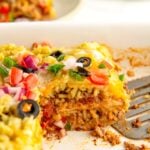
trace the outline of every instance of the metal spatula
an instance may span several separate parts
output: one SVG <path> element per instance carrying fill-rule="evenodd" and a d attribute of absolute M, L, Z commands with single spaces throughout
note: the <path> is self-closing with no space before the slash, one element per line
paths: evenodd
<path fill-rule="evenodd" d="M 128 138 L 135 139 L 139 139 L 150 138 L 150 75 L 145 77 L 131 81 L 127 83 L 128 89 L 134 89 L 135 91 L 135 92 L 131 97 L 132 100 L 131 101 L 129 110 L 126 114 L 126 118 L 125 120 L 121 120 L 113 125 L 111 125 L 123 135 Z M 142 122 L 141 126 L 137 127 L 133 127 L 133 123 L 137 117 L 141 124 Z M 135 107 L 133 110 L 133 106 L 138 106 L 135 110 Z"/>

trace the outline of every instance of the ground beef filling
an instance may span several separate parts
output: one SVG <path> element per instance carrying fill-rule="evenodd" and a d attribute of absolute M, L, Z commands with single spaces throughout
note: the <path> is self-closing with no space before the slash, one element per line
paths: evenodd
<path fill-rule="evenodd" d="M 66 97 L 70 95 L 64 91 L 61 91 L 59 94 L 58 92 L 48 98 L 44 97 L 41 101 L 41 105 L 43 114 L 42 116 L 41 123 L 42 126 L 45 130 L 45 134 L 54 133 L 55 133 L 61 129 L 55 125 L 55 121 L 56 122 L 61 120 L 65 125 L 68 121 L 69 122 L 71 126 L 71 130 L 85 130 L 85 131 L 89 130 L 93 130 L 97 125 L 102 126 L 106 126 L 111 124 L 118 120 L 119 118 L 123 118 L 125 112 L 123 108 L 124 104 L 121 100 L 114 100 L 114 103 L 110 103 L 110 102 L 113 98 L 106 95 L 102 91 L 98 91 L 96 96 L 94 95 L 94 91 L 90 90 L 93 92 L 87 93 L 78 94 L 79 90 L 77 93 L 75 97 L 70 99 Z"/>

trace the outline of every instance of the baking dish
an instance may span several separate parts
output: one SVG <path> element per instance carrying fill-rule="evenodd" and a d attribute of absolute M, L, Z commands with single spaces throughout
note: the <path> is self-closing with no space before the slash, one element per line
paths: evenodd
<path fill-rule="evenodd" d="M 84 41 L 97 41 L 103 43 L 107 43 L 107 45 L 109 45 L 114 48 L 118 48 L 123 49 L 131 46 L 134 47 L 149 47 L 150 45 L 150 23 L 143 23 L 139 24 L 129 23 L 115 23 L 111 22 L 95 24 L 77 23 L 56 22 L 48 23 L 49 22 L 42 23 L 36 22 L 30 23 L 24 22 L 23 24 L 21 23 L 15 24 L 17 23 L 6 24 L 8 23 L 0 24 L 0 43 L 14 43 L 19 44 L 30 45 L 35 41 L 47 41 L 53 43 L 54 45 L 61 46 L 68 46 L 80 43 Z"/>
<path fill-rule="evenodd" d="M 95 41 L 109 45 L 115 49 L 124 49 L 130 47 L 150 47 L 150 24 L 123 24 L 119 23 L 115 24 L 116 23 L 104 24 L 106 23 L 100 24 L 77 24 L 61 22 L 62 23 L 56 22 L 58 23 L 34 23 L 14 24 L 16 23 L 8 24 L 0 24 L 0 44 L 12 43 L 24 45 L 29 46 L 34 42 L 42 41 L 46 41 L 51 43 L 57 46 L 68 46 L 78 44 L 82 42 L 89 41 Z M 49 146 L 56 150 L 57 149 L 71 149 L 75 150 L 76 149 L 87 149 L 91 150 L 96 149 L 110 149 L 119 150 L 123 149 L 122 145 L 112 147 L 108 144 L 104 143 L 101 140 L 99 146 L 94 146 L 92 142 L 92 138 L 85 132 L 69 132 L 68 136 L 62 139 L 61 144 L 57 141 L 53 141 L 48 143 Z M 144 141 L 140 141 L 137 143 L 144 143 Z M 123 141 L 126 138 L 122 138 Z"/>

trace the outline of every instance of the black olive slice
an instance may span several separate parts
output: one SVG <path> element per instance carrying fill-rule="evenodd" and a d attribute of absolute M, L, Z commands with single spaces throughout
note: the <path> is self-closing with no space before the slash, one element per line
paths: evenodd
<path fill-rule="evenodd" d="M 24 72 L 29 73 L 33 73 L 37 70 L 31 68 L 20 67 L 23 71 Z"/>
<path fill-rule="evenodd" d="M 78 73 L 82 76 L 88 77 L 90 74 L 90 72 L 85 69 L 81 67 L 77 67 L 77 69 Z"/>
<path fill-rule="evenodd" d="M 22 72 L 29 73 L 35 73 L 33 72 L 37 71 L 37 69 L 29 68 L 27 68 L 23 66 L 17 65 L 18 68 L 22 70 L 24 71 Z"/>
<path fill-rule="evenodd" d="M 39 112 L 39 106 L 36 101 L 29 99 L 25 100 L 23 100 L 18 104 L 17 108 L 17 112 L 19 116 L 19 117 L 23 119 L 23 118 L 33 116 L 35 118 L 38 116 Z"/>
<path fill-rule="evenodd" d="M 53 52 L 50 56 L 52 56 L 56 58 L 57 58 L 64 53 L 62 53 L 62 52 L 58 50 L 58 51 Z"/>
<path fill-rule="evenodd" d="M 87 57 L 80 57 L 78 60 L 77 58 L 77 62 L 83 63 L 83 67 L 88 67 L 91 63 L 91 58 Z"/>

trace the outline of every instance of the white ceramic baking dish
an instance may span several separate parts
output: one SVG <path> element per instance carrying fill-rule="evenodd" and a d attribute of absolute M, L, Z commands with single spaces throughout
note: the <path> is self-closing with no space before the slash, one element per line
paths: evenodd
<path fill-rule="evenodd" d="M 15 24 L 17 23 L 7 24 L 0 24 L 0 44 L 12 43 L 24 45 L 29 46 L 34 42 L 43 41 L 47 41 L 57 46 L 68 46 L 81 43 L 87 41 L 95 41 L 105 43 L 110 46 L 114 48 L 120 49 L 124 49 L 130 47 L 150 47 L 150 24 L 122 24 L 117 23 L 117 24 L 113 23 L 105 24 L 106 23 L 100 24 L 79 24 L 60 22 L 54 23 L 29 23 L 31 24 L 25 23 L 21 23 Z M 92 137 L 90 137 L 88 133 L 84 132 L 69 132 L 67 136 L 60 141 L 62 142 L 56 141 L 47 142 L 50 148 L 45 148 L 43 149 L 62 150 L 119 150 L 124 150 L 122 144 L 113 147 L 99 139 L 96 147 L 92 141 Z M 149 142 L 141 141 L 131 141 L 137 144 L 141 144 L 144 143 L 150 146 Z M 126 139 L 122 137 L 122 142 Z"/>
<path fill-rule="evenodd" d="M 135 24 L 111 23 L 92 24 L 76 23 L 57 22 L 47 23 L 49 22 L 41 23 L 27 23 L 26 22 L 22 23 L 0 24 L 0 43 L 14 43 L 18 44 L 29 45 L 35 41 L 47 41 L 53 43 L 54 45 L 65 46 L 76 44 L 78 44 L 84 41 L 96 41 L 106 43 L 111 46 L 115 48 L 126 48 L 131 46 L 134 47 L 149 47 L 150 45 L 150 23 L 146 24 Z"/>

